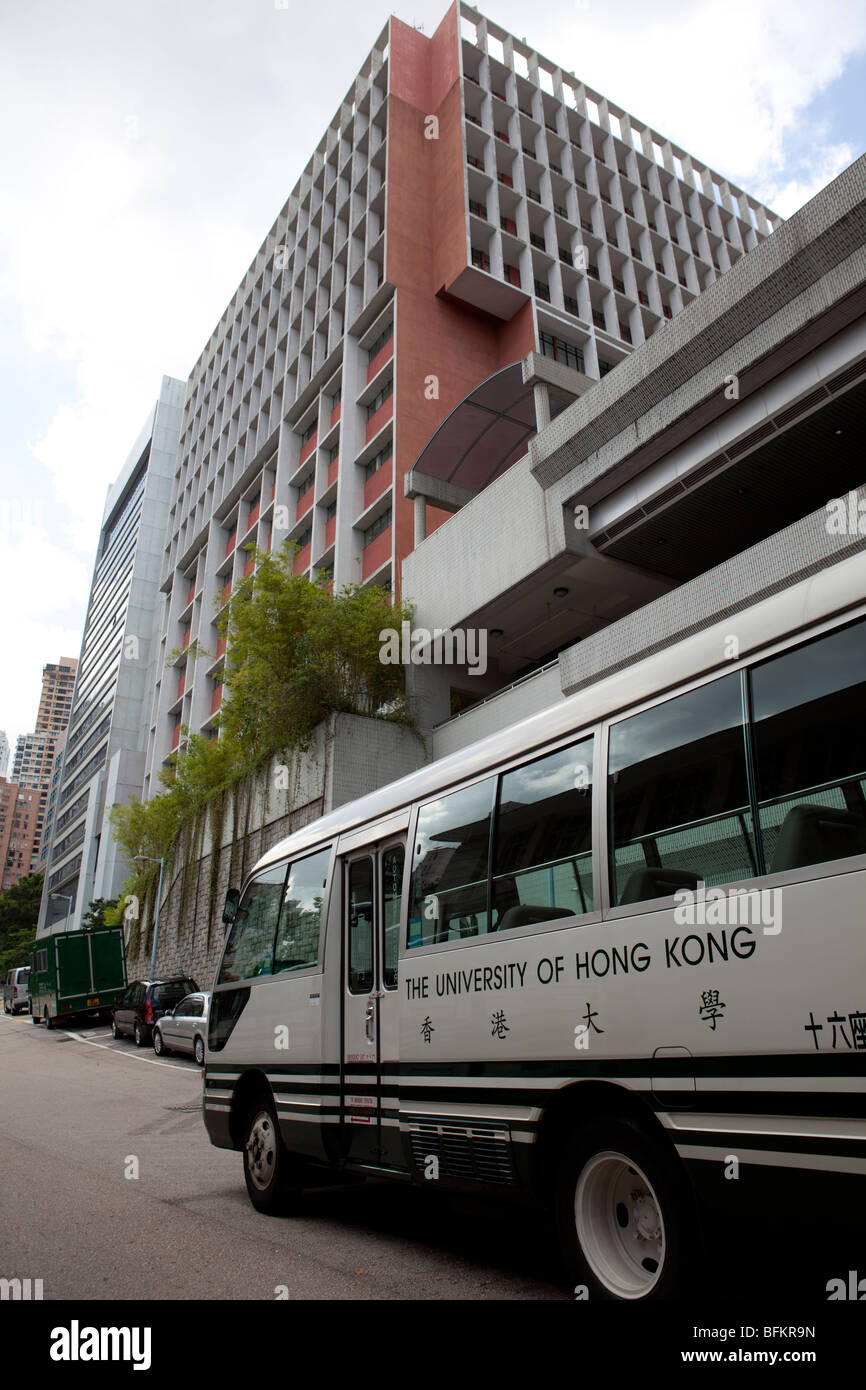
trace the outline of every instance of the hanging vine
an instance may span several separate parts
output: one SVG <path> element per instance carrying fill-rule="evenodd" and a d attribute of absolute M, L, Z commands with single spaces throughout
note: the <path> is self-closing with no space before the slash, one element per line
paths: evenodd
<path fill-rule="evenodd" d="M 246 868 L 256 787 L 261 787 L 265 817 L 270 809 L 272 760 L 291 768 L 293 787 L 287 787 L 286 812 L 298 809 L 301 771 L 299 753 L 309 750 L 316 731 L 333 713 L 346 712 L 386 719 L 412 727 L 406 704 L 404 667 L 381 661 L 381 630 L 396 630 L 413 615 L 410 605 L 394 602 L 383 588 L 349 585 L 332 597 L 324 574 L 314 582 L 293 573 L 293 548 L 288 543 L 276 552 L 255 552 L 255 570 L 236 584 L 229 606 L 217 618 L 219 634 L 228 638 L 218 736 L 191 735 L 184 725 L 180 747 L 160 777 L 164 790 L 146 802 L 135 800 L 110 812 L 113 833 L 133 869 L 123 891 L 139 900 L 139 915 L 129 934 L 129 954 L 147 947 L 152 937 L 153 908 L 161 859 L 167 884 L 180 856 L 179 917 L 184 918 L 189 906 L 193 862 L 198 873 L 207 827 L 210 845 L 208 884 L 208 947 L 216 913 L 227 805 L 231 801 L 232 818 L 228 880 L 233 883 L 238 864 Z M 324 768 L 327 776 L 333 730 L 325 728 Z"/>

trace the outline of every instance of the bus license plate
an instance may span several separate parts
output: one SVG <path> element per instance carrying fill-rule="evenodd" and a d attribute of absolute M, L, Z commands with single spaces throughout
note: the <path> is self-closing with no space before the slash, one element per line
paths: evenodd
<path fill-rule="evenodd" d="M 97 1006 L 100 1002 L 98 996 L 97 998 L 89 999 L 87 1001 L 87 1007 Z"/>

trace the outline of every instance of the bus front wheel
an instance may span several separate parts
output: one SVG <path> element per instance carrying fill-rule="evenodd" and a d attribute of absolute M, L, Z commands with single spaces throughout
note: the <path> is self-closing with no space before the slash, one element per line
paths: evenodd
<path fill-rule="evenodd" d="M 295 1161 L 286 1149 L 280 1133 L 274 1102 L 271 1096 L 259 1095 L 248 1109 L 244 1129 L 243 1163 L 246 1186 L 250 1201 L 257 1210 L 267 1215 L 285 1215 L 296 1209 L 302 1194 L 299 1169 Z"/>
<path fill-rule="evenodd" d="M 557 1223 L 562 1251 L 579 1296 L 604 1300 L 636 1301 L 675 1298 L 683 1293 L 692 1266 L 695 1225 L 688 1188 L 676 1158 L 625 1117 L 591 1121 L 573 1130 L 565 1143 L 558 1171 L 556 1194 Z"/>

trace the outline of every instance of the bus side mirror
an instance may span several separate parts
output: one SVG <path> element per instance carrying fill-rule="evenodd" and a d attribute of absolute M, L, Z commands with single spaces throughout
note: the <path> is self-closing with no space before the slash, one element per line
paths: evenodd
<path fill-rule="evenodd" d="M 238 889 L 231 888 L 227 891 L 223 910 L 222 919 L 225 924 L 232 924 L 235 920 L 237 913 L 240 897 L 240 893 Z"/>

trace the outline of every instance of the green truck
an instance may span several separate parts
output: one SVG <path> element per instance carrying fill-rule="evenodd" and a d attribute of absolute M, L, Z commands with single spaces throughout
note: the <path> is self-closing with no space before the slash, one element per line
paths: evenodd
<path fill-rule="evenodd" d="M 33 1024 L 44 1022 L 48 1029 L 61 1022 L 68 1022 L 79 1016 L 109 1017 L 115 999 L 127 985 L 123 927 L 88 928 L 36 938 L 31 946 L 30 1004 Z"/>

